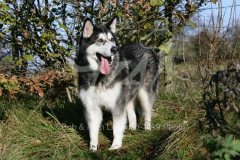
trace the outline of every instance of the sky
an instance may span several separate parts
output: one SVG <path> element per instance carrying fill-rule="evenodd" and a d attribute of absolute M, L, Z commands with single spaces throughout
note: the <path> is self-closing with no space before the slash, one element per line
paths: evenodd
<path fill-rule="evenodd" d="M 222 10 L 224 15 L 225 13 L 224 18 L 224 25 L 226 25 L 228 24 L 231 13 L 231 9 L 233 13 L 232 15 L 237 17 L 236 20 L 238 20 L 240 23 L 240 0 L 225 0 L 221 0 L 222 2 L 222 8 L 223 6 Z M 215 4 L 211 3 L 210 5 L 210 3 L 205 7 L 203 8 L 206 9 L 206 10 L 200 13 L 201 18 L 202 20 L 206 19 L 205 20 L 209 19 L 212 13 L 212 11 L 216 18 L 217 17 L 218 9 L 218 3 Z M 235 1 L 236 3 L 236 7 L 235 9 L 232 7 L 230 6 L 233 6 L 234 2 Z M 234 11 L 236 8 L 236 15 Z M 214 9 L 211 9 L 212 8 Z"/>

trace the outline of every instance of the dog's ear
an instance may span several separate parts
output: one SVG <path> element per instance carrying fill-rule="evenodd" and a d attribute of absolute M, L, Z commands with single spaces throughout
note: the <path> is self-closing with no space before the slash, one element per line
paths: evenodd
<path fill-rule="evenodd" d="M 118 17 L 116 16 L 112 18 L 106 25 L 113 33 L 116 33 L 116 27 L 118 19 Z"/>
<path fill-rule="evenodd" d="M 93 26 L 92 22 L 88 17 L 86 20 L 85 18 L 83 29 L 83 38 L 88 38 L 92 35 L 94 26 Z"/>

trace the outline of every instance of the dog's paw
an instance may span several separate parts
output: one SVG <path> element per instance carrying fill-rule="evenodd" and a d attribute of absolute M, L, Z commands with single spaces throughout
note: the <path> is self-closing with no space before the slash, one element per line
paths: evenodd
<path fill-rule="evenodd" d="M 122 147 L 121 145 L 113 145 L 108 149 L 111 150 L 116 150 Z"/>
<path fill-rule="evenodd" d="M 129 130 L 136 130 L 136 125 L 129 125 Z"/>
<path fill-rule="evenodd" d="M 137 129 L 135 128 L 133 128 L 129 127 L 129 130 L 134 131 Z"/>
<path fill-rule="evenodd" d="M 89 150 L 94 152 L 97 151 L 97 145 L 90 145 Z"/>
<path fill-rule="evenodd" d="M 151 123 L 149 122 L 145 122 L 144 127 L 145 130 L 149 130 L 150 132 L 151 128 Z"/>

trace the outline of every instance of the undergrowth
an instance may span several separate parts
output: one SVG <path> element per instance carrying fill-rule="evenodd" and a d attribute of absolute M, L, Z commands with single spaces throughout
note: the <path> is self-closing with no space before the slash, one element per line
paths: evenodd
<path fill-rule="evenodd" d="M 213 153 L 208 150 L 205 139 L 199 138 L 207 133 L 204 121 L 205 112 L 197 102 L 201 100 L 201 89 L 198 84 L 192 84 L 188 90 L 183 82 L 174 83 L 174 92 L 163 92 L 164 87 L 160 87 L 159 92 L 159 96 L 153 111 L 152 126 L 152 131 L 147 131 L 143 130 L 143 123 L 141 118 L 138 123 L 138 129 L 135 131 L 126 130 L 124 134 L 123 145 L 121 149 L 114 151 L 107 151 L 113 139 L 111 124 L 112 126 L 111 118 L 109 113 L 104 113 L 104 120 L 101 129 L 99 140 L 99 150 L 96 152 L 89 152 L 88 149 L 89 136 L 82 106 L 78 103 L 74 104 L 69 102 L 64 92 L 54 96 L 47 95 L 43 98 L 32 96 L 17 96 L 13 98 L 2 97 L 0 107 L 0 155 L 1 159 L 92 159 L 125 159 L 123 160 L 137 159 L 209 159 Z M 238 121 L 235 114 L 229 114 L 226 118 L 229 124 L 224 128 L 227 134 L 237 135 L 240 131 Z"/>

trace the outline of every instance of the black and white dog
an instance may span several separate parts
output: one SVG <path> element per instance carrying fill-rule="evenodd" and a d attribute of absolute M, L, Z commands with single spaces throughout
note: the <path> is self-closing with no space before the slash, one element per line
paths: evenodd
<path fill-rule="evenodd" d="M 81 69 L 79 72 L 79 96 L 85 108 L 85 112 L 89 130 L 90 138 L 90 150 L 97 150 L 99 129 L 103 118 L 102 109 L 109 110 L 112 114 L 113 120 L 113 131 L 114 139 L 110 150 L 120 148 L 122 144 L 123 135 L 128 118 L 129 129 L 136 130 L 137 124 L 135 109 L 142 116 L 144 116 L 144 126 L 146 130 L 151 130 L 151 111 L 157 97 L 158 89 L 158 61 L 152 50 L 138 43 L 127 44 L 120 48 L 115 34 L 116 30 L 117 17 L 113 17 L 106 25 L 94 25 L 90 19 L 85 20 L 80 40 L 79 52 L 77 56 L 76 63 Z"/>

